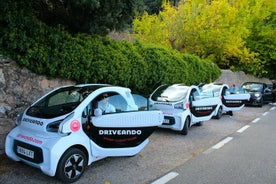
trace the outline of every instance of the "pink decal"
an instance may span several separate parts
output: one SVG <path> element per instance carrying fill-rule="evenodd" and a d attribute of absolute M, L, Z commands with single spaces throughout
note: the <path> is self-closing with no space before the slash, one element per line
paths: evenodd
<path fill-rule="evenodd" d="M 190 105 L 189 103 L 185 103 L 186 110 L 187 109 L 189 109 Z"/>
<path fill-rule="evenodd" d="M 164 115 L 173 115 L 173 113 L 171 113 L 163 112 Z"/>
<path fill-rule="evenodd" d="M 37 144 L 41 144 L 44 143 L 40 140 L 38 140 L 32 137 L 21 134 L 18 134 L 17 137 L 25 140 L 33 142 Z"/>
<path fill-rule="evenodd" d="M 80 128 L 80 122 L 78 120 L 74 120 L 70 123 L 70 127 L 73 132 L 75 132 L 79 130 Z"/>

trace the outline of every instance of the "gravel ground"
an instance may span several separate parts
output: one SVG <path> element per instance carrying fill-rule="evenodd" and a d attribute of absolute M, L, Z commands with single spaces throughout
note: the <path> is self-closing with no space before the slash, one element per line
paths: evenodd
<path fill-rule="evenodd" d="M 181 165 L 191 158 L 196 156 L 226 137 L 233 133 L 256 118 L 261 116 L 265 112 L 273 106 L 268 104 L 261 108 L 255 107 L 244 107 L 241 111 L 235 112 L 233 116 L 225 115 L 219 120 L 212 119 L 203 123 L 203 126 L 194 126 L 189 129 L 189 133 L 186 137 L 174 131 L 163 129 L 159 129 L 153 133 L 147 146 L 138 155 L 131 157 L 116 157 L 103 159 L 88 166 L 82 178 L 75 183 L 82 184 L 82 183 L 97 184 L 148 184 L 176 167 Z M 60 183 L 57 179 L 44 175 L 40 170 L 28 166 L 22 163 L 15 162 L 7 158 L 5 154 L 0 154 L 0 183 L 10 184 L 17 183 L 25 184 L 40 183 Z"/>

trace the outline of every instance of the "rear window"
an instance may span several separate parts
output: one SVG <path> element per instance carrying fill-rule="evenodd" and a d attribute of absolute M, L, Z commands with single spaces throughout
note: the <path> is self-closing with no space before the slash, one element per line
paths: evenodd
<path fill-rule="evenodd" d="M 183 100 L 186 96 L 188 92 L 189 88 L 188 86 L 184 86 L 176 84 L 177 85 L 166 86 L 162 86 L 157 89 L 151 96 L 152 100 L 162 102 L 175 102 Z"/>

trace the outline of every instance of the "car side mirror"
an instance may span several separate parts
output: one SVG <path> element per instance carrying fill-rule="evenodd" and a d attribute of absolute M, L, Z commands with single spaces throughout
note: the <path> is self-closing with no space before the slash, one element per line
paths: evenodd
<path fill-rule="evenodd" d="M 96 108 L 94 111 L 94 115 L 97 117 L 102 115 L 103 113 L 101 109 L 100 108 Z"/>
<path fill-rule="evenodd" d="M 268 88 L 267 87 L 264 91 L 264 93 L 271 93 L 271 90 Z"/>

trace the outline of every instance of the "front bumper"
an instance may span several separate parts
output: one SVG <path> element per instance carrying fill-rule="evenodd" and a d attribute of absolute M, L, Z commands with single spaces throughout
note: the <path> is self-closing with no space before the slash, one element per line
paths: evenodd
<path fill-rule="evenodd" d="M 50 136 L 46 139 L 41 137 L 35 136 L 35 133 L 31 134 L 26 131 L 22 131 L 17 127 L 11 131 L 6 138 L 5 147 L 5 151 L 8 157 L 16 161 L 21 161 L 31 166 L 41 169 L 42 172 L 50 176 L 54 176 L 56 171 L 57 166 L 59 159 L 63 152 L 62 150 L 57 150 L 54 152 L 52 148 L 57 147 L 60 137 L 59 135 L 54 136 Z"/>
<path fill-rule="evenodd" d="M 246 105 L 260 105 L 262 102 L 262 97 L 256 97 L 252 98 L 252 97 L 248 100 L 250 101 L 246 101 L 245 104 Z"/>

